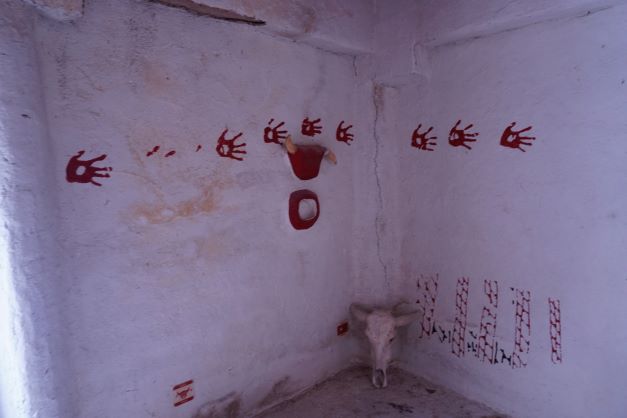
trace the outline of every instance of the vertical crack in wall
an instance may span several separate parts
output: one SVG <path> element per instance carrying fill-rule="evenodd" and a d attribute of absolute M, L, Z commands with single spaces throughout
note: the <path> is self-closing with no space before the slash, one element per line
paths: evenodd
<path fill-rule="evenodd" d="M 379 119 L 384 103 L 384 86 L 373 81 L 373 100 L 375 116 L 374 118 L 373 135 L 375 143 L 375 147 L 373 157 L 374 171 L 377 189 L 377 212 L 375 218 L 375 225 L 377 253 L 378 260 L 382 267 L 384 275 L 385 282 L 388 289 L 390 288 L 387 265 L 383 259 L 381 248 L 382 233 L 383 225 L 383 198 L 380 174 L 379 173 L 379 151 L 380 139 L 377 130 Z"/>

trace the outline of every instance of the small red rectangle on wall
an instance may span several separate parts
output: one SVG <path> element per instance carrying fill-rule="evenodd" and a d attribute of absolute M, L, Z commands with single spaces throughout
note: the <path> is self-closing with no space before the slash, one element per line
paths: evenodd
<path fill-rule="evenodd" d="M 188 402 L 194 399 L 193 388 L 192 383 L 193 385 L 193 380 L 188 380 L 188 381 L 178 384 L 173 387 L 174 395 L 174 406 L 176 407 Z"/>
<path fill-rule="evenodd" d="M 337 335 L 339 336 L 343 335 L 347 333 L 349 328 L 348 322 L 343 322 L 337 326 Z"/>

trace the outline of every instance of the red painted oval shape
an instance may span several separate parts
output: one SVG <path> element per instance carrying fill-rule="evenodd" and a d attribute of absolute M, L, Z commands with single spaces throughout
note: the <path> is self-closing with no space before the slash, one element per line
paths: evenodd
<path fill-rule="evenodd" d="M 312 191 L 305 189 L 301 189 L 291 193 L 289 200 L 289 216 L 292 226 L 297 230 L 309 229 L 315 224 L 320 214 L 320 204 L 317 195 Z M 316 206 L 316 213 L 312 218 L 306 219 L 302 219 L 299 213 L 300 202 L 306 199 L 310 199 L 314 201 Z"/>

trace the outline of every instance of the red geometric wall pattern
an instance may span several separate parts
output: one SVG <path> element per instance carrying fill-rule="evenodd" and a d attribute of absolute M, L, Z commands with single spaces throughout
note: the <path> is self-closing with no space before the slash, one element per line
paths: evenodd
<path fill-rule="evenodd" d="M 439 275 L 421 276 L 417 279 L 418 298 L 417 303 L 424 311 L 419 338 L 437 336 L 437 342 L 451 347 L 451 353 L 462 359 L 467 351 L 482 362 L 493 365 L 501 364 L 514 368 L 525 368 L 528 364 L 528 356 L 530 352 L 531 328 L 531 291 L 510 287 L 513 293 L 512 304 L 514 308 L 514 334 L 513 347 L 507 349 L 497 338 L 497 314 L 499 307 L 499 286 L 497 280 L 484 280 L 483 293 L 486 299 L 482 311 L 478 330 L 468 329 L 468 302 L 470 286 L 470 279 L 465 277 L 457 278 L 455 298 L 455 316 L 453 322 L 437 323 L 434 313 L 436 300 L 438 296 Z M 551 361 L 555 364 L 562 364 L 561 312 L 560 299 L 549 298 L 549 334 L 551 345 Z M 445 297 L 445 302 L 451 300 Z"/>
<path fill-rule="evenodd" d="M 498 281 L 484 280 L 484 292 L 488 299 L 488 303 L 484 306 L 482 311 L 476 356 L 483 362 L 487 359 L 489 363 L 493 364 L 496 360 L 496 329 L 497 319 L 498 297 Z"/>
<path fill-rule="evenodd" d="M 529 353 L 530 345 L 531 326 L 530 319 L 530 291 L 511 288 L 515 293 L 515 330 L 514 347 L 511 364 L 513 368 L 527 367 L 527 354 Z"/>
<path fill-rule="evenodd" d="M 457 281 L 455 304 L 456 308 L 456 315 L 455 317 L 451 343 L 452 349 L 452 353 L 459 357 L 463 357 L 465 353 L 465 341 L 468 307 L 469 278 L 459 278 Z"/>
<path fill-rule="evenodd" d="M 417 281 L 417 286 L 419 293 L 419 297 L 416 303 L 424 310 L 424 314 L 421 326 L 420 338 L 431 335 L 435 327 L 435 323 L 434 312 L 438 289 L 438 284 L 439 278 L 437 274 L 433 276 L 420 276 Z"/>
<path fill-rule="evenodd" d="M 561 315 L 560 300 L 548 298 L 549 308 L 549 330 L 551 345 L 551 360 L 554 364 L 558 364 L 562 362 L 561 333 Z"/>

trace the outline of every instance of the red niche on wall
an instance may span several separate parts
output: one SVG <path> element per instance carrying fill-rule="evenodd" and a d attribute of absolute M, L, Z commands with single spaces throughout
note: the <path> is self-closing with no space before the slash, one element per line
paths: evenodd
<path fill-rule="evenodd" d="M 299 145 L 294 153 L 287 152 L 295 175 L 302 180 L 308 180 L 317 177 L 319 173 L 321 163 L 326 151 L 325 147 L 318 145 Z"/>
<path fill-rule="evenodd" d="M 315 224 L 320 214 L 320 205 L 317 195 L 312 191 L 306 189 L 302 189 L 292 192 L 289 199 L 289 215 L 290 221 L 293 227 L 298 230 L 309 229 Z M 315 204 L 315 208 L 311 204 L 311 200 Z M 310 207 L 306 206 L 310 203 Z"/>

